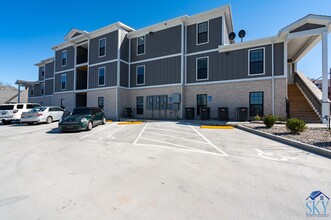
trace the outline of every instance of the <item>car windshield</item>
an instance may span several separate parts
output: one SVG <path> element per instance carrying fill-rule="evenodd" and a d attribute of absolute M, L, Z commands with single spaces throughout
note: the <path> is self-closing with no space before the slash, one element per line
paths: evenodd
<path fill-rule="evenodd" d="M 37 107 L 33 108 L 30 112 L 41 112 L 45 110 L 47 108 L 41 107 Z"/>
<path fill-rule="evenodd" d="M 13 110 L 14 106 L 15 105 L 2 105 L 1 107 L 0 105 L 0 110 Z"/>
<path fill-rule="evenodd" d="M 90 115 L 91 113 L 91 109 L 74 109 L 71 115 Z"/>

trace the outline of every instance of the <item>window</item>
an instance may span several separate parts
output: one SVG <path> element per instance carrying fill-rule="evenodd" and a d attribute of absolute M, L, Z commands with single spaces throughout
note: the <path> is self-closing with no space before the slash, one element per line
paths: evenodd
<path fill-rule="evenodd" d="M 19 109 L 23 109 L 24 106 L 22 105 L 17 105 L 17 107 L 15 108 Z"/>
<path fill-rule="evenodd" d="M 202 58 L 197 58 L 196 65 L 196 80 L 207 80 L 208 78 L 208 57 L 204 57 Z"/>
<path fill-rule="evenodd" d="M 203 107 L 207 107 L 207 94 L 198 94 L 197 97 L 197 115 L 200 115 L 200 109 Z"/>
<path fill-rule="evenodd" d="M 44 66 L 40 68 L 41 73 L 41 77 L 44 77 L 45 73 L 45 66 Z"/>
<path fill-rule="evenodd" d="M 198 46 L 200 44 L 208 43 L 208 21 L 200 23 L 197 26 L 197 42 Z"/>
<path fill-rule="evenodd" d="M 143 114 L 144 105 L 143 101 L 144 97 L 142 96 L 138 97 L 136 99 L 136 105 L 137 103 L 136 109 L 136 113 L 139 114 Z"/>
<path fill-rule="evenodd" d="M 138 37 L 137 40 L 137 54 L 140 55 L 145 53 L 145 36 L 140 36 L 142 37 Z"/>
<path fill-rule="evenodd" d="M 61 99 L 60 104 L 61 108 L 64 109 L 65 109 L 65 99 Z"/>
<path fill-rule="evenodd" d="M 34 94 L 34 86 L 29 87 L 30 89 L 30 96 L 33 96 Z"/>
<path fill-rule="evenodd" d="M 63 74 L 61 76 L 61 90 L 65 90 L 66 88 L 66 76 L 67 75 Z"/>
<path fill-rule="evenodd" d="M 106 55 L 106 39 L 104 38 L 102 39 L 100 39 L 99 42 L 99 57 L 102 57 Z"/>
<path fill-rule="evenodd" d="M 62 66 L 66 66 L 67 64 L 67 50 L 63 51 L 62 50 L 61 57 L 61 62 Z"/>
<path fill-rule="evenodd" d="M 104 97 L 98 97 L 98 106 L 99 108 L 104 109 Z"/>
<path fill-rule="evenodd" d="M 104 86 L 105 84 L 105 67 L 100 67 L 98 70 L 98 85 L 100 86 Z"/>
<path fill-rule="evenodd" d="M 250 116 L 255 116 L 257 115 L 262 116 L 264 115 L 263 110 L 263 101 L 264 97 L 263 96 L 263 92 L 251 92 L 249 95 L 250 112 Z"/>
<path fill-rule="evenodd" d="M 44 83 L 41 83 L 41 95 L 44 95 Z"/>
<path fill-rule="evenodd" d="M 145 83 L 145 66 L 137 66 L 136 71 L 136 84 L 139 85 L 144 85 Z"/>
<path fill-rule="evenodd" d="M 260 75 L 264 74 L 264 48 L 261 48 L 257 49 L 249 50 L 249 75 Z"/>

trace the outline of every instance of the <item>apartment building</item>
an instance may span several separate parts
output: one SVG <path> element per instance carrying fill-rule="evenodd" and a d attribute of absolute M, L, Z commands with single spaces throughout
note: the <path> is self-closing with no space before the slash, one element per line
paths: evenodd
<path fill-rule="evenodd" d="M 82 106 L 99 106 L 103 108 L 108 118 L 122 118 L 124 108 L 133 108 L 135 118 L 184 118 L 186 107 L 193 107 L 195 111 L 195 118 L 199 118 L 201 107 L 210 107 L 210 118 L 217 118 L 218 107 L 229 107 L 229 119 L 236 120 L 238 107 L 248 107 L 249 116 L 272 114 L 286 118 L 289 114 L 289 86 L 294 84 L 300 88 L 302 76 L 296 74 L 296 63 L 322 39 L 324 52 L 326 46 L 325 39 L 330 31 L 330 16 L 309 15 L 280 30 L 277 36 L 250 41 L 242 42 L 229 39 L 229 34 L 234 32 L 231 7 L 227 5 L 192 16 L 183 16 L 162 22 L 151 26 L 136 30 L 120 22 L 115 23 L 92 32 L 73 29 L 64 37 L 64 42 L 51 48 L 56 52 L 54 57 L 42 61 L 36 65 L 39 69 L 39 80 L 29 84 L 29 101 L 49 105 L 59 105 L 69 110 Z M 324 114 L 330 114 L 324 109 L 330 102 L 324 97 L 318 97 L 320 102 L 317 107 L 310 103 L 311 109 L 317 120 L 321 121 Z M 323 57 L 323 68 L 327 67 L 327 61 Z M 310 96 L 305 94 L 308 104 Z"/>

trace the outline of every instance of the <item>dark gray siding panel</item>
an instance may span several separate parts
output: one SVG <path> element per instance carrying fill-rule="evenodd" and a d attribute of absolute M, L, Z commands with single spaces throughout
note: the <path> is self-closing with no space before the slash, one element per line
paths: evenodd
<path fill-rule="evenodd" d="M 129 39 L 126 37 L 125 37 L 121 45 L 121 59 L 128 62 L 129 60 Z"/>
<path fill-rule="evenodd" d="M 141 65 L 145 65 L 145 85 L 142 86 L 148 86 L 168 84 L 180 83 L 181 77 L 181 68 L 180 70 L 181 64 L 181 58 L 182 57 L 178 56 L 177 57 L 173 57 L 165 59 L 156 60 L 154 61 L 144 62 L 137 64 L 131 65 L 131 69 L 130 78 L 131 87 L 137 87 L 136 82 L 136 67 Z"/>
<path fill-rule="evenodd" d="M 56 51 L 55 54 L 56 69 L 54 70 L 57 72 L 72 69 L 74 68 L 74 55 L 75 57 L 74 51 L 74 47 L 72 46 L 65 48 L 61 50 Z M 67 65 L 62 67 L 61 58 L 61 54 L 63 50 L 67 50 Z"/>
<path fill-rule="evenodd" d="M 120 86 L 127 87 L 128 87 L 128 73 L 129 75 L 128 71 L 129 67 L 128 69 L 128 64 L 121 62 L 120 70 L 121 74 L 120 79 Z"/>
<path fill-rule="evenodd" d="M 197 30 L 197 24 L 191 25 L 187 27 L 187 53 L 190 53 L 218 48 L 218 46 L 222 44 L 222 17 L 218 17 L 220 18 L 216 18 L 209 20 L 209 39 L 208 43 L 197 45 L 197 33 L 196 28 Z"/>
<path fill-rule="evenodd" d="M 271 76 L 271 45 L 267 45 L 263 46 L 255 47 L 258 48 L 265 47 L 265 75 L 255 76 L 248 76 L 248 50 L 255 48 L 250 48 L 233 51 L 229 51 L 227 55 L 226 52 L 221 53 L 217 52 L 206 53 L 197 55 L 189 56 L 187 59 L 187 82 L 190 83 L 212 81 L 218 81 L 227 80 L 244 79 L 258 77 L 262 77 Z M 201 81 L 196 81 L 196 58 L 204 57 L 209 56 L 209 79 Z"/>
<path fill-rule="evenodd" d="M 284 43 L 276 43 L 278 44 L 274 44 L 274 75 L 283 75 L 284 73 Z"/>
<path fill-rule="evenodd" d="M 55 74 L 55 92 L 69 91 L 73 91 L 74 89 L 74 71 L 68 71 L 63 73 Z M 61 75 L 62 75 L 65 74 L 66 76 L 66 90 L 61 90 Z"/>
<path fill-rule="evenodd" d="M 131 39 L 131 62 L 152 58 L 180 53 L 181 53 L 181 26 L 176 26 L 164 30 L 158 31 L 151 35 L 147 34 L 145 37 L 145 54 L 137 56 L 137 38 Z"/>
<path fill-rule="evenodd" d="M 52 63 L 47 63 L 45 66 L 46 71 L 45 75 L 46 79 L 49 78 L 53 77 L 54 75 L 54 62 L 50 62 Z"/>
<path fill-rule="evenodd" d="M 117 74 L 117 62 L 110 62 L 112 63 L 108 63 L 100 65 L 89 67 L 89 89 L 95 88 L 99 88 L 112 86 L 116 86 Z M 103 86 L 98 86 L 98 69 L 101 67 L 105 67 L 105 85 Z"/>
<path fill-rule="evenodd" d="M 54 84 L 53 81 L 54 83 L 53 79 L 49 79 L 51 80 L 45 80 L 45 95 L 52 95 L 53 93 L 53 88 Z"/>
<path fill-rule="evenodd" d="M 89 53 L 89 64 L 95 64 L 101 62 L 109 61 L 110 60 L 117 59 L 118 47 L 118 31 L 114 31 L 114 32 L 109 33 L 90 40 Z M 101 38 L 106 38 L 106 55 L 103 57 L 99 57 L 99 39 L 103 39 Z"/>
<path fill-rule="evenodd" d="M 41 84 L 35 84 L 34 87 L 34 97 L 39 96 L 41 96 Z"/>
<path fill-rule="evenodd" d="M 290 32 L 291 33 L 299 32 L 308 30 L 320 28 L 325 27 L 325 25 L 314 24 L 310 23 L 307 23 L 303 25 Z"/>

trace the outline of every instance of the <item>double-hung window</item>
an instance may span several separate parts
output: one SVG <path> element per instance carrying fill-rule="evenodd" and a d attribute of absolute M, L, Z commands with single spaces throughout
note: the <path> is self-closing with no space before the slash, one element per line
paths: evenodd
<path fill-rule="evenodd" d="M 61 90 L 65 90 L 66 88 L 66 74 L 62 74 L 61 77 Z"/>
<path fill-rule="evenodd" d="M 136 69 L 136 84 L 139 85 L 144 85 L 145 83 L 145 66 L 143 65 L 141 66 L 137 66 Z"/>
<path fill-rule="evenodd" d="M 100 86 L 104 86 L 105 84 L 105 67 L 100 67 L 98 70 L 98 85 Z"/>
<path fill-rule="evenodd" d="M 140 36 L 142 37 L 138 37 L 137 40 L 137 54 L 140 55 L 145 53 L 145 36 Z"/>
<path fill-rule="evenodd" d="M 43 67 L 40 67 L 41 75 L 41 77 L 44 77 L 45 73 L 45 66 L 41 66 Z"/>
<path fill-rule="evenodd" d="M 209 27 L 208 22 L 209 21 L 204 22 L 197 24 L 197 42 L 198 46 L 200 44 L 208 43 L 208 31 Z"/>
<path fill-rule="evenodd" d="M 63 50 L 65 51 L 62 51 L 61 56 L 61 62 L 62 66 L 66 66 L 67 64 L 67 50 Z"/>
<path fill-rule="evenodd" d="M 249 50 L 249 75 L 261 75 L 265 74 L 264 71 L 264 48 L 260 48 L 256 49 L 253 49 Z"/>
<path fill-rule="evenodd" d="M 208 60 L 209 60 L 208 57 L 203 57 L 201 58 L 197 58 L 196 61 L 196 79 L 197 81 L 202 80 L 207 80 L 208 78 Z"/>
<path fill-rule="evenodd" d="M 250 92 L 249 95 L 250 112 L 250 116 L 254 116 L 258 115 L 259 116 L 263 116 L 264 114 L 263 107 L 264 101 L 264 97 L 263 92 Z"/>
<path fill-rule="evenodd" d="M 99 57 L 102 57 L 106 55 L 106 38 L 103 38 L 99 40 Z"/>

